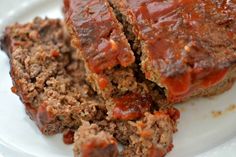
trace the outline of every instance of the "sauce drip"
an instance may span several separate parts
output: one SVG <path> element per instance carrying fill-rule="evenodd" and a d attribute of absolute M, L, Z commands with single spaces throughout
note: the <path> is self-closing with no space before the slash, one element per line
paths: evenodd
<path fill-rule="evenodd" d="M 183 95 L 189 92 L 191 83 L 191 77 L 190 73 L 185 73 L 187 74 L 176 76 L 178 77 L 169 77 L 164 79 L 163 83 L 167 86 L 168 90 L 169 93 L 174 95 Z"/>
<path fill-rule="evenodd" d="M 216 70 L 203 70 L 206 72 L 201 71 L 197 73 L 186 73 L 186 74 L 181 76 L 181 75 L 177 77 L 173 77 L 165 78 L 163 82 L 166 86 L 168 89 L 169 100 L 172 102 L 178 101 L 176 102 L 179 102 L 180 101 L 189 95 L 190 95 L 193 89 L 207 89 L 215 85 L 225 78 L 226 74 L 227 76 L 228 68 L 224 68 L 226 69 Z M 200 75 L 203 77 L 201 78 L 195 78 L 196 75 Z"/>
<path fill-rule="evenodd" d="M 219 81 L 223 80 L 223 79 L 228 71 L 227 67 L 226 69 L 222 69 L 222 70 L 215 71 L 211 74 L 207 76 L 204 80 L 203 79 L 201 85 L 203 88 L 207 88 L 217 84 L 218 82 L 219 84 Z"/>

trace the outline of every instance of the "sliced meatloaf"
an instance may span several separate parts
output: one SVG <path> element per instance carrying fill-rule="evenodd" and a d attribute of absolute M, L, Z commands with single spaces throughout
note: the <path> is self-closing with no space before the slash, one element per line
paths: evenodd
<path fill-rule="evenodd" d="M 205 96 L 220 93 L 230 88 L 235 78 L 236 48 L 236 2 L 233 0 L 226 1 L 210 0 L 206 1 L 198 0 L 178 0 L 180 1 L 172 0 L 110 0 L 110 4 L 114 9 L 119 20 L 123 24 L 127 38 L 133 46 L 134 52 L 140 55 L 141 70 L 145 73 L 145 77 L 155 83 L 159 86 L 164 88 L 166 99 L 165 103 L 174 103 L 183 101 L 193 96 Z"/>
<path fill-rule="evenodd" d="M 107 157 L 115 157 L 119 156 L 130 157 L 162 157 L 166 155 L 173 147 L 172 140 L 173 134 L 176 130 L 176 121 L 179 117 L 179 112 L 174 109 L 167 109 L 153 113 L 155 114 L 145 113 L 144 117 L 137 121 L 109 121 L 105 120 L 97 122 L 94 124 L 89 124 L 88 122 L 84 122 L 82 126 L 78 130 L 75 135 L 75 139 L 74 152 L 76 156 L 87 157 L 98 157 L 102 156 Z M 118 156 L 117 142 L 123 143 L 123 149 Z"/>
<path fill-rule="evenodd" d="M 143 75 L 138 64 L 136 64 L 135 57 L 123 32 L 123 28 L 116 18 L 114 13 L 107 0 L 64 0 L 64 8 L 66 24 L 72 38 L 72 44 L 75 49 L 77 49 L 78 57 L 83 60 L 86 70 L 87 80 L 96 92 L 111 102 L 106 105 L 109 117 L 115 119 L 131 120 L 139 118 L 143 115 L 144 112 L 148 111 L 152 108 L 155 108 L 157 100 L 161 97 L 160 88 L 150 81 L 146 80 Z M 131 98 L 131 100 L 127 99 Z"/>
<path fill-rule="evenodd" d="M 61 132 L 66 129 L 77 129 L 81 123 L 81 119 L 91 121 L 101 119 L 105 117 L 106 111 L 103 100 L 96 96 L 93 91 L 86 83 L 84 79 L 85 76 L 83 64 L 74 57 L 75 52 L 70 45 L 70 40 L 64 30 L 64 26 L 62 20 L 54 20 L 35 18 L 33 22 L 25 24 L 16 24 L 9 26 L 6 28 L 2 42 L 2 47 L 7 53 L 10 59 L 11 71 L 11 75 L 14 86 L 12 87 L 12 91 L 17 94 L 25 105 L 26 111 L 32 119 L 36 122 L 42 133 L 49 135 Z"/>
<path fill-rule="evenodd" d="M 68 144 L 75 141 L 74 150 L 75 156 L 82 155 L 82 157 L 119 156 L 145 156 L 149 157 L 156 156 L 163 156 L 171 150 L 173 134 L 176 130 L 177 119 L 179 118 L 179 112 L 173 108 L 162 109 L 152 108 L 154 103 L 150 95 L 145 94 L 129 93 L 118 98 L 104 100 L 95 93 L 85 81 L 85 71 L 84 62 L 78 59 L 77 53 L 70 45 L 70 39 L 65 31 L 63 22 L 59 20 L 35 18 L 32 22 L 25 24 L 15 24 L 7 27 L 0 45 L 6 51 L 10 59 L 11 71 L 11 75 L 14 85 L 11 90 L 19 96 L 25 106 L 27 112 L 32 120 L 34 120 L 43 134 L 48 135 L 64 132 L 64 142 Z M 117 146 L 118 142 L 124 145 L 124 151 L 118 152 Z M 73 131 L 78 130 L 75 134 L 73 140 Z M 110 118 L 106 113 L 114 118 Z M 154 86 L 152 91 L 156 90 Z M 147 81 L 147 84 L 151 82 Z"/>

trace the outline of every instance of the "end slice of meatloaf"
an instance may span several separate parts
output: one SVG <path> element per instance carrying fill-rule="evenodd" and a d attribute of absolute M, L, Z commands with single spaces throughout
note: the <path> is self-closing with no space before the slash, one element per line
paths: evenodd
<path fill-rule="evenodd" d="M 145 116 L 139 120 L 135 121 L 109 121 L 105 120 L 99 121 L 94 124 L 89 124 L 88 122 L 84 122 L 82 126 L 78 130 L 75 135 L 75 141 L 74 150 L 75 156 L 81 155 L 83 157 L 97 157 L 104 156 L 114 157 L 118 156 L 117 145 L 115 141 L 120 142 L 123 146 L 122 152 L 119 152 L 119 156 L 130 157 L 164 157 L 168 152 L 172 150 L 173 146 L 172 141 L 173 135 L 176 131 L 176 124 L 179 117 L 179 112 L 172 108 L 166 108 L 168 109 L 158 111 L 153 114 L 149 113 L 145 113 Z"/>
<path fill-rule="evenodd" d="M 206 1 L 196 0 L 191 0 L 187 1 L 183 0 L 138 0 L 109 0 L 116 13 L 117 17 L 124 26 L 126 35 L 136 48 L 141 54 L 141 66 L 146 78 L 154 82 L 159 86 L 164 88 L 168 104 L 183 101 L 193 96 L 205 96 L 220 93 L 230 88 L 235 78 L 236 70 L 236 9 L 236 2 L 232 0 L 226 1 L 218 1 L 210 0 Z"/>
<path fill-rule="evenodd" d="M 11 74 L 14 86 L 12 87 L 12 91 L 18 95 L 24 104 L 27 112 L 31 118 L 36 122 L 42 133 L 49 135 L 61 132 L 65 129 L 77 129 L 81 123 L 81 119 L 91 121 L 100 119 L 105 116 L 104 112 L 105 108 L 103 100 L 96 96 L 84 80 L 84 67 L 82 63 L 74 58 L 75 51 L 70 47 L 70 40 L 64 30 L 64 23 L 60 20 L 54 20 L 35 18 L 32 23 L 22 24 L 16 24 L 9 26 L 6 28 L 2 42 L 2 46 L 10 58 Z"/>

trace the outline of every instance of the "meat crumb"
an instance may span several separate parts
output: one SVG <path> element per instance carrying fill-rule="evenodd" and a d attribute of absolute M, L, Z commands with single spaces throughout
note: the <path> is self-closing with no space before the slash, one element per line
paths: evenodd
<path fill-rule="evenodd" d="M 213 118 L 217 118 L 221 116 L 222 115 L 222 111 L 212 111 L 212 114 Z"/>
<path fill-rule="evenodd" d="M 231 112 L 232 112 L 236 111 L 236 104 L 232 104 L 228 106 L 225 110 L 221 111 L 212 111 L 212 114 L 213 118 L 218 118 Z"/>

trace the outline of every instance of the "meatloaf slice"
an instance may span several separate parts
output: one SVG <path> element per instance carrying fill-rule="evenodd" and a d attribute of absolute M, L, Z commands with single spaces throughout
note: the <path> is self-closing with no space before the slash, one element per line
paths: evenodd
<path fill-rule="evenodd" d="M 173 147 L 172 140 L 173 134 L 176 130 L 176 122 L 179 117 L 179 112 L 174 109 L 167 108 L 167 109 L 158 111 L 153 114 L 149 113 L 145 113 L 145 116 L 141 119 L 137 121 L 110 121 L 104 120 L 96 122 L 96 124 L 90 124 L 86 122 L 79 128 L 75 135 L 75 139 L 74 152 L 76 157 L 79 153 L 82 157 L 100 157 L 102 152 L 104 157 L 107 156 L 115 157 L 118 156 L 117 145 L 115 141 L 119 141 L 123 146 L 122 152 L 119 152 L 119 156 L 130 157 L 162 157 L 166 155 Z"/>
<path fill-rule="evenodd" d="M 122 30 L 122 26 L 117 20 L 109 4 L 106 0 L 64 0 L 65 19 L 70 33 L 72 37 L 72 45 L 78 49 L 79 55 L 84 62 L 86 67 L 88 80 L 100 94 L 107 98 L 116 93 L 116 88 L 118 88 L 124 92 L 132 89 L 136 86 L 133 72 L 129 67 L 134 63 L 135 59 L 127 40 Z M 118 77 L 121 80 L 127 80 L 125 81 L 118 81 Z"/>
<path fill-rule="evenodd" d="M 213 95 L 230 88 L 235 78 L 236 48 L 236 4 L 235 0 L 221 1 L 210 0 L 206 1 L 198 0 L 178 0 L 180 1 L 172 0 L 110 0 L 110 3 L 114 9 L 118 18 L 123 25 L 127 36 L 138 52 L 141 56 L 141 66 L 146 78 L 154 82 L 159 86 L 164 88 L 167 99 L 167 103 L 174 103 L 183 101 L 193 96 Z"/>
<path fill-rule="evenodd" d="M 70 40 L 64 30 L 63 22 L 60 20 L 54 20 L 35 18 L 33 22 L 25 24 L 16 24 L 9 26 L 6 28 L 2 42 L 2 46 L 7 53 L 10 59 L 11 71 L 11 75 L 14 86 L 12 87 L 12 91 L 17 94 L 25 105 L 27 113 L 36 122 L 42 133 L 49 135 L 61 132 L 65 129 L 77 129 L 81 123 L 81 119 L 90 121 L 103 118 L 105 115 L 105 109 L 103 100 L 97 97 L 84 80 L 84 65 L 74 57 L 75 51 L 70 45 Z"/>

